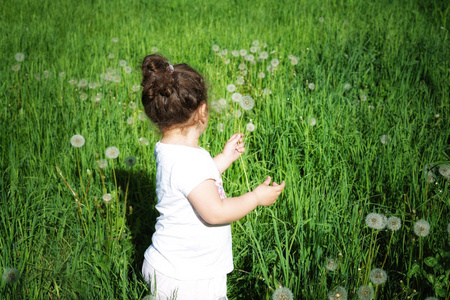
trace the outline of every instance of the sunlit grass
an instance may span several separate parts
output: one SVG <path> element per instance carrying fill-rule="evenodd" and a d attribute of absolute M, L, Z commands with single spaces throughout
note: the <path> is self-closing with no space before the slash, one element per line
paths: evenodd
<path fill-rule="evenodd" d="M 156 220 L 153 145 L 160 138 L 149 121 L 141 116 L 139 66 L 144 56 L 156 50 L 175 64 L 185 62 L 199 70 L 208 80 L 211 109 L 210 125 L 199 143 L 215 155 L 233 132 L 243 131 L 248 152 L 223 175 L 227 196 L 239 195 L 257 186 L 269 174 L 277 183 L 286 179 L 286 188 L 275 206 L 259 208 L 232 225 L 235 268 L 228 280 L 229 299 L 270 299 L 280 286 L 291 290 L 295 299 L 324 299 L 344 291 L 354 300 L 363 285 L 379 299 L 423 299 L 429 296 L 444 298 L 449 296 L 449 180 L 445 168 L 450 160 L 448 9 L 440 1 L 386 1 L 232 2 L 172 1 L 56 2 L 8 1 L 0 6 L 1 44 L 1 141 L 0 271 L 18 269 L 20 279 L 13 283 L 3 278 L 0 287 L 1 298 L 121 298 L 140 299 L 150 292 L 139 274 L 144 252 L 149 245 Z M 401 229 L 371 228 L 365 223 L 369 212 L 400 219 Z M 387 282 L 376 285 L 369 275 L 378 268 L 387 273 Z M 236 101 L 231 98 L 237 92 L 254 100 L 252 108 Z M 81 135 L 86 142 L 78 147 L 71 146 L 71 137 Z M 108 158 L 105 151 L 114 145 L 119 151 L 118 157 Z M 421 219 L 429 223 L 429 234 L 420 229 Z M 137 164 L 129 167 L 129 157 L 137 157 Z M 236 91 L 226 89 L 232 83 Z"/>

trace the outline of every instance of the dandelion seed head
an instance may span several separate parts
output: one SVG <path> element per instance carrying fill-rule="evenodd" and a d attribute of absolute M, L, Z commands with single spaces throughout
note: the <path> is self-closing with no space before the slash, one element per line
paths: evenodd
<path fill-rule="evenodd" d="M 387 274 L 384 270 L 379 268 L 374 268 L 376 269 L 371 270 L 369 274 L 369 277 L 372 283 L 376 285 L 384 284 L 387 280 Z"/>
<path fill-rule="evenodd" d="M 444 164 L 439 167 L 439 173 L 444 177 L 447 179 L 449 179 L 450 177 L 450 165 L 446 164 Z"/>
<path fill-rule="evenodd" d="M 227 103 L 226 100 L 227 99 L 221 98 L 218 100 L 219 105 L 223 108 L 225 108 Z"/>
<path fill-rule="evenodd" d="M 19 62 L 20 62 L 24 61 L 25 55 L 23 53 L 19 52 L 15 54 L 15 60 Z"/>
<path fill-rule="evenodd" d="M 20 274 L 19 270 L 15 268 L 5 268 L 2 275 L 3 281 L 8 284 L 13 284 L 19 280 Z"/>
<path fill-rule="evenodd" d="M 239 51 L 238 50 L 234 50 L 233 49 L 232 54 L 234 57 L 238 57 L 239 55 Z"/>
<path fill-rule="evenodd" d="M 265 73 L 263 72 L 259 72 L 258 74 L 258 78 L 262 78 L 261 79 L 265 78 Z"/>
<path fill-rule="evenodd" d="M 126 166 L 131 167 L 133 167 L 137 162 L 137 158 L 134 156 L 129 156 L 125 158 L 125 162 Z"/>
<path fill-rule="evenodd" d="M 272 299 L 275 300 L 293 300 L 293 294 L 289 288 L 285 287 L 280 287 L 276 289 L 272 296 Z"/>
<path fill-rule="evenodd" d="M 267 88 L 264 88 L 263 90 L 263 94 L 266 95 L 272 94 L 271 90 Z"/>
<path fill-rule="evenodd" d="M 144 146 L 150 145 L 149 144 L 149 142 L 147 138 L 142 137 L 140 138 L 139 139 L 139 143 Z"/>
<path fill-rule="evenodd" d="M 360 287 L 357 292 L 358 298 L 361 300 L 370 300 L 373 298 L 374 294 L 374 290 L 371 286 L 367 285 L 364 285 Z"/>
<path fill-rule="evenodd" d="M 245 56 L 245 60 L 250 61 L 251 62 L 255 60 L 254 55 L 250 54 L 249 54 Z"/>
<path fill-rule="evenodd" d="M 70 81 L 69 79 L 69 84 L 74 85 L 77 83 L 77 79 L 71 79 Z"/>
<path fill-rule="evenodd" d="M 261 52 L 259 57 L 264 60 L 268 58 L 269 56 L 267 52 L 265 51 L 263 51 Z"/>
<path fill-rule="evenodd" d="M 154 53 L 157 53 L 158 52 L 158 48 L 155 46 L 156 47 L 152 47 L 151 51 Z"/>
<path fill-rule="evenodd" d="M 63 78 L 64 77 L 66 76 L 66 73 L 62 71 L 62 72 L 59 73 L 59 77 Z"/>
<path fill-rule="evenodd" d="M 88 95 L 87 94 L 83 92 L 83 93 L 80 94 L 80 99 L 84 101 L 88 98 Z"/>
<path fill-rule="evenodd" d="M 81 147 L 85 144 L 85 140 L 83 136 L 78 134 L 73 136 L 72 135 L 71 141 L 70 141 L 73 147 L 77 147 L 77 148 Z"/>
<path fill-rule="evenodd" d="M 421 219 L 422 220 L 418 220 L 414 225 L 414 231 L 416 235 L 420 237 L 424 237 L 428 235 L 430 232 L 430 225 L 428 221 Z"/>
<path fill-rule="evenodd" d="M 50 76 L 50 71 L 49 70 L 45 70 L 44 69 L 43 74 L 45 78 L 49 78 Z"/>
<path fill-rule="evenodd" d="M 217 130 L 220 132 L 224 132 L 225 128 L 225 124 L 223 123 L 219 123 L 217 126 Z"/>
<path fill-rule="evenodd" d="M 112 199 L 112 195 L 109 193 L 105 194 L 102 196 L 102 198 L 106 203 L 107 203 L 111 201 Z"/>
<path fill-rule="evenodd" d="M 98 162 L 99 167 L 102 169 L 106 168 L 108 165 L 108 163 L 106 159 L 100 159 Z"/>
<path fill-rule="evenodd" d="M 39 81 L 41 80 L 41 76 L 38 72 L 35 76 L 35 78 L 38 82 Z"/>
<path fill-rule="evenodd" d="M 247 50 L 245 49 L 241 49 L 239 52 L 240 56 L 246 56 L 247 54 Z"/>
<path fill-rule="evenodd" d="M 253 109 L 254 105 L 254 101 L 252 97 L 248 96 L 243 96 L 240 101 L 239 103 L 242 109 L 243 109 L 247 111 Z"/>
<path fill-rule="evenodd" d="M 385 216 L 381 214 L 375 213 L 369 213 L 366 217 L 365 222 L 367 226 L 374 229 L 381 230 L 385 228 L 386 226 L 387 220 Z"/>
<path fill-rule="evenodd" d="M 309 118 L 308 124 L 312 127 L 316 125 L 317 122 L 315 118 Z"/>
<path fill-rule="evenodd" d="M 401 227 L 401 222 L 400 218 L 394 216 L 389 218 L 388 217 L 387 224 L 387 228 L 393 231 L 396 231 L 400 229 Z"/>
<path fill-rule="evenodd" d="M 126 66 L 124 69 L 125 73 L 129 73 L 128 74 L 132 72 L 132 70 L 131 66 Z"/>
<path fill-rule="evenodd" d="M 114 147 L 108 147 L 105 151 L 106 158 L 107 157 L 111 159 L 114 159 L 118 157 L 120 152 L 119 152 L 118 148 L 113 146 Z"/>
<path fill-rule="evenodd" d="M 346 300 L 347 298 L 347 292 L 345 288 L 341 286 L 338 286 L 336 289 L 328 293 L 328 298 L 331 300 Z"/>
<path fill-rule="evenodd" d="M 240 118 L 242 114 L 241 110 L 237 109 L 233 112 L 234 117 L 236 118 Z"/>
<path fill-rule="evenodd" d="M 19 64 L 15 64 L 17 65 L 13 65 L 11 69 L 13 70 L 11 71 L 19 71 L 21 67 L 21 65 Z"/>
<path fill-rule="evenodd" d="M 128 117 L 126 122 L 127 122 L 128 125 L 130 125 L 134 124 L 134 118 L 132 117 Z"/>
<path fill-rule="evenodd" d="M 322 17 L 320 17 L 319 20 L 319 22 L 323 23 L 324 22 L 324 18 Z"/>
<path fill-rule="evenodd" d="M 138 119 L 142 121 L 147 121 L 148 119 L 147 115 L 144 113 L 142 112 L 138 114 Z"/>
<path fill-rule="evenodd" d="M 259 44 L 260 44 L 258 40 L 253 40 L 252 43 L 253 46 L 259 46 Z"/>
<path fill-rule="evenodd" d="M 310 83 L 309 82 L 308 87 L 310 90 L 314 90 L 315 88 L 315 84 L 314 83 Z"/>
<path fill-rule="evenodd" d="M 246 130 L 249 132 L 253 132 L 255 130 L 255 126 L 250 120 L 250 122 L 246 124 Z"/>
<path fill-rule="evenodd" d="M 126 60 L 120 60 L 119 63 L 120 66 L 123 67 L 127 66 L 127 64 Z"/>
<path fill-rule="evenodd" d="M 240 70 L 245 70 L 247 68 L 246 64 L 242 63 L 241 64 L 240 63 L 238 67 L 239 69 Z"/>
<path fill-rule="evenodd" d="M 212 46 L 212 50 L 216 52 L 220 50 L 219 46 L 215 44 L 213 45 Z"/>
<path fill-rule="evenodd" d="M 268 65 L 266 68 L 266 70 L 270 73 L 274 73 L 272 72 L 276 69 L 271 65 Z"/>
<path fill-rule="evenodd" d="M 344 89 L 347 90 L 351 89 L 351 87 L 352 87 L 350 83 L 347 83 L 344 85 Z"/>
<path fill-rule="evenodd" d="M 87 86 L 88 85 L 88 81 L 85 79 L 81 79 L 78 83 L 78 87 L 82 88 Z"/>
<path fill-rule="evenodd" d="M 294 57 L 295 58 L 291 59 L 291 64 L 293 65 L 297 65 L 299 61 L 298 58 Z"/>
<path fill-rule="evenodd" d="M 226 64 L 229 64 L 230 63 L 230 59 L 228 59 L 224 60 L 225 65 Z"/>
<path fill-rule="evenodd" d="M 391 137 L 388 135 L 382 135 L 380 138 L 380 142 L 383 144 L 387 144 L 391 141 Z"/>
<path fill-rule="evenodd" d="M 235 91 L 236 90 L 236 86 L 233 84 L 229 84 L 227 87 L 228 92 L 230 92 L 230 93 Z"/>
<path fill-rule="evenodd" d="M 244 78 L 241 76 L 240 75 L 237 79 L 236 84 L 239 85 L 243 85 L 245 82 Z"/>
<path fill-rule="evenodd" d="M 139 91 L 140 89 L 140 85 L 133 85 L 132 87 L 132 91 L 135 92 Z"/>
<path fill-rule="evenodd" d="M 250 46 L 250 52 L 252 53 L 256 53 L 258 48 L 256 46 L 252 46 L 251 48 Z"/>
<path fill-rule="evenodd" d="M 116 37 L 113 37 L 112 40 L 112 42 L 116 43 L 120 40 Z"/>
<path fill-rule="evenodd" d="M 425 300 L 440 300 L 438 298 L 430 296 L 431 297 L 426 297 Z"/>
<path fill-rule="evenodd" d="M 110 53 L 108 56 L 108 58 L 112 59 L 116 56 L 112 53 Z"/>
<path fill-rule="evenodd" d="M 360 98 L 362 102 L 363 100 L 363 102 L 366 101 L 367 101 L 367 95 L 366 94 L 362 94 Z"/>
<path fill-rule="evenodd" d="M 130 101 L 128 105 L 129 108 L 132 109 L 136 109 L 137 108 L 137 104 L 133 101 Z"/>
<path fill-rule="evenodd" d="M 224 55 L 228 55 L 228 50 L 226 49 L 222 49 L 221 54 Z"/>
<path fill-rule="evenodd" d="M 235 94 L 234 92 L 231 98 L 232 98 L 232 101 L 237 102 L 238 102 L 242 99 L 242 95 L 240 93 L 236 92 Z"/>
<path fill-rule="evenodd" d="M 273 67 L 277 67 L 279 64 L 279 60 L 277 59 L 272 59 L 271 62 L 271 64 Z"/>
<path fill-rule="evenodd" d="M 331 257 L 327 257 L 327 259 L 326 266 L 325 266 L 327 270 L 331 271 L 335 271 L 338 267 L 338 262 L 335 258 Z"/>

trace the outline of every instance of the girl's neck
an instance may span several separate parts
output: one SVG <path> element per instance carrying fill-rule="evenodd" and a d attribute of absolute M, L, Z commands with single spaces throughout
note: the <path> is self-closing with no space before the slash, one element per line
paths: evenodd
<path fill-rule="evenodd" d="M 162 136 L 161 143 L 167 144 L 182 145 L 196 148 L 200 147 L 198 145 L 199 138 L 201 134 L 193 125 L 192 127 L 182 128 L 184 129 L 178 128 L 170 129 L 165 131 Z"/>

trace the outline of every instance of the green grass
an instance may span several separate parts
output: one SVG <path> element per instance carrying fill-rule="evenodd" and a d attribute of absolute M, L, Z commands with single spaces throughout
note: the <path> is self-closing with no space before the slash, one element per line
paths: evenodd
<path fill-rule="evenodd" d="M 356 299 L 359 286 L 369 283 L 369 270 L 382 267 L 389 275 L 386 284 L 375 287 L 377 299 L 424 299 L 429 296 L 450 299 L 449 182 L 437 171 L 441 165 L 450 163 L 450 115 L 449 6 L 441 1 L 208 1 L 5 1 L 0 3 L 0 65 L 1 129 L 0 150 L 0 269 L 17 268 L 21 277 L 13 284 L 0 281 L 1 299 L 82 298 L 113 299 L 139 299 L 150 293 L 139 273 L 144 251 L 150 245 L 156 219 L 153 144 L 160 138 L 149 121 L 140 121 L 140 93 L 132 90 L 140 82 L 139 63 L 155 47 L 174 64 L 186 62 L 204 74 L 208 82 L 210 103 L 225 97 L 228 106 L 219 113 L 211 113 L 210 125 L 199 142 L 215 156 L 231 134 L 239 130 L 245 133 L 247 153 L 223 174 L 227 195 L 239 195 L 256 186 L 269 174 L 277 181 L 286 180 L 286 189 L 275 205 L 257 209 L 232 225 L 235 269 L 228 277 L 229 299 L 270 299 L 277 286 L 289 287 L 296 299 L 325 299 L 338 285 L 347 289 L 349 299 Z M 238 118 L 232 117 L 239 107 L 225 87 L 238 79 L 240 63 L 246 63 L 245 83 L 237 91 L 255 98 L 255 107 Z M 371 211 L 401 218 L 402 226 L 399 231 L 371 230 L 364 221 Z M 267 51 L 270 58 L 254 65 L 232 55 L 231 50 L 249 49 L 255 39 L 261 44 L 258 52 Z M 101 172 L 97 162 L 111 145 L 119 148 L 121 154 Z M 422 238 L 415 236 L 413 226 L 418 219 L 426 219 L 432 228 L 429 235 Z M 110 68 L 116 69 L 122 80 L 117 84 L 100 78 Z M 95 89 L 69 84 L 71 78 L 102 83 Z M 82 134 L 87 142 L 80 148 L 71 147 L 70 140 L 74 134 Z M 124 158 L 134 154 L 139 161 L 133 168 L 125 167 Z M 12 71 L 18 51 L 26 55 L 18 71 Z M 434 166 L 435 183 L 427 183 L 426 165 Z M 326 270 L 328 256 L 339 262 L 336 271 Z M 275 57 L 281 63 L 272 74 L 265 69 Z M 219 58 L 212 49 L 215 44 L 229 53 Z M 128 75 L 118 63 L 124 59 L 133 70 Z M 244 131 L 250 120 L 257 127 L 253 133 Z M 101 197 L 110 192 L 114 199 L 107 205 Z M 287 55 L 297 56 L 298 65 L 292 65 Z M 140 145 L 140 136 L 150 140 L 149 146 Z M 98 103 L 91 101 L 98 92 L 103 96 Z M 387 135 L 388 144 L 381 143 L 382 135 Z M 315 90 L 308 89 L 309 83 L 315 83 Z M 256 77 L 263 70 L 265 79 Z M 217 130 L 221 122 L 225 131 Z M 130 116 L 135 122 L 127 125 Z"/>

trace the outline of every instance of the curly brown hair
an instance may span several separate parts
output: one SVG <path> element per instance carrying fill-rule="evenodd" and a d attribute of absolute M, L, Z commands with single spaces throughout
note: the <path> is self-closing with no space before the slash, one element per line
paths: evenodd
<path fill-rule="evenodd" d="M 207 88 L 203 76 L 190 66 L 184 63 L 171 66 L 166 58 L 156 54 L 145 56 L 141 67 L 143 75 L 143 79 L 141 84 L 143 88 L 142 95 L 142 101 L 146 114 L 162 133 L 169 129 L 188 125 L 193 115 L 202 103 L 207 104 Z"/>

